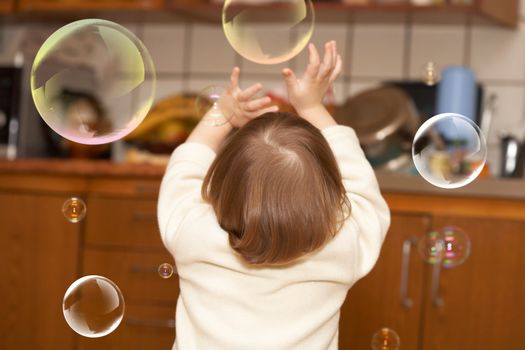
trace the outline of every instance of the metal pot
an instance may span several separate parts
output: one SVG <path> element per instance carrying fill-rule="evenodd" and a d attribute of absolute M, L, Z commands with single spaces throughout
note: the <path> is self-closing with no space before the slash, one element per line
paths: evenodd
<path fill-rule="evenodd" d="M 350 126 L 355 130 L 366 156 L 374 167 L 383 168 L 394 171 L 411 162 L 410 154 L 413 137 L 420 125 L 420 119 L 412 100 L 402 89 L 392 86 L 384 86 L 368 90 L 348 99 L 346 103 L 336 109 L 334 117 L 339 124 Z"/>

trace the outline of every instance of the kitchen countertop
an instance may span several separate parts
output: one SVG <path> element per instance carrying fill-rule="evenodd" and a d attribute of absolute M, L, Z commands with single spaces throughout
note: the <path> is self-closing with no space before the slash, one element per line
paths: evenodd
<path fill-rule="evenodd" d="M 466 186 L 455 189 L 445 189 L 436 187 L 425 181 L 422 177 L 418 176 L 378 171 L 376 175 L 382 191 L 389 192 L 399 192 L 419 194 L 431 194 L 447 196 L 475 197 L 494 198 L 517 199 L 525 200 L 525 179 L 511 179 L 491 178 L 487 177 L 483 178 L 478 178 Z"/>
<path fill-rule="evenodd" d="M 156 177 L 160 179 L 164 173 L 165 166 L 152 165 L 148 164 L 116 163 L 108 160 L 59 159 L 40 159 L 19 159 L 11 161 L 5 160 L 0 160 L 0 173 L 25 173 L 29 172 L 39 174 L 76 175 L 95 177 Z"/>
<path fill-rule="evenodd" d="M 36 159 L 20 159 L 15 161 L 0 160 L 0 173 L 21 173 L 69 175 L 79 175 L 93 177 L 124 177 L 161 178 L 164 172 L 165 166 L 142 164 L 116 163 L 105 160 Z M 429 184 L 421 177 L 411 175 L 380 171 L 376 173 L 382 192 L 397 192 L 419 194 L 431 194 L 443 196 L 451 196 L 520 199 L 525 200 L 525 179 L 512 179 L 480 178 L 468 185 L 457 189 L 441 189 Z"/>

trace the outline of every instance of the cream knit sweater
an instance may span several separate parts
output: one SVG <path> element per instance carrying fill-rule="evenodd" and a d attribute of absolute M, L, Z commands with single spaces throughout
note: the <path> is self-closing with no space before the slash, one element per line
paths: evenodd
<path fill-rule="evenodd" d="M 198 143 L 184 143 L 173 152 L 161 186 L 158 204 L 158 221 L 163 242 L 175 259 L 180 281 L 180 291 L 176 313 L 176 338 L 174 350 L 306 350 L 337 349 L 340 308 L 350 287 L 359 279 L 367 274 L 375 264 L 390 221 L 389 209 L 381 195 L 373 170 L 365 158 L 353 129 L 337 125 L 322 130 L 337 160 L 352 209 L 351 215 L 337 235 L 323 248 L 284 267 L 252 267 L 244 263 L 229 245 L 227 233 L 220 228 L 211 206 L 203 202 L 200 193 L 202 182 L 215 154 L 209 147 Z"/>

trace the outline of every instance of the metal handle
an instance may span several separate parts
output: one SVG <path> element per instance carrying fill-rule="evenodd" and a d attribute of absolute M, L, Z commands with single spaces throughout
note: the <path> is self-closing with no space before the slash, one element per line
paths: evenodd
<path fill-rule="evenodd" d="M 400 299 L 401 303 L 405 308 L 410 309 L 413 305 L 413 301 L 408 295 L 408 287 L 410 264 L 410 259 L 411 249 L 416 243 L 415 238 L 411 238 L 404 241 L 402 247 L 402 255 L 400 283 Z"/>
<path fill-rule="evenodd" d="M 132 264 L 129 269 L 129 272 L 134 273 L 146 273 L 150 274 L 150 273 L 154 274 L 158 274 L 159 272 L 158 271 L 159 267 L 157 266 L 147 266 L 136 264 Z M 173 266 L 173 275 L 177 275 L 177 272 L 175 266 Z"/>
<path fill-rule="evenodd" d="M 165 320 L 148 320 L 132 318 L 125 318 L 125 323 L 132 326 L 143 326 L 148 327 L 163 328 L 174 329 L 175 327 L 175 320 L 171 319 Z"/>
<path fill-rule="evenodd" d="M 443 299 L 439 294 L 439 284 L 440 278 L 441 264 L 437 263 L 433 265 L 432 270 L 432 279 L 431 292 L 432 302 L 435 307 L 441 307 L 445 304 Z"/>
<path fill-rule="evenodd" d="M 142 185 L 137 185 L 136 188 L 135 187 L 137 193 L 144 194 L 158 194 L 159 190 L 159 188 L 154 186 Z"/>
<path fill-rule="evenodd" d="M 130 266 L 129 271 L 132 273 L 155 273 L 155 275 L 158 271 L 158 267 L 156 266 L 147 266 L 135 264 L 134 264 Z"/>
<path fill-rule="evenodd" d="M 133 212 L 133 219 L 137 221 L 150 220 L 156 220 L 157 218 L 157 217 L 156 213 L 140 211 L 137 211 Z"/>

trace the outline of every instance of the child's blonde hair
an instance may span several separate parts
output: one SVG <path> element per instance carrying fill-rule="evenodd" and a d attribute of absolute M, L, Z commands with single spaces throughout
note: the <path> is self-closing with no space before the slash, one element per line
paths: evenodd
<path fill-rule="evenodd" d="M 281 264 L 289 262 L 321 247 L 337 233 L 339 226 L 349 214 L 350 206 L 346 196 L 338 166 L 331 149 L 319 130 L 300 117 L 286 113 L 268 113 L 251 121 L 228 137 L 219 151 L 204 180 L 202 191 L 203 198 L 213 206 L 220 226 L 229 233 L 230 246 L 251 264 Z"/>

